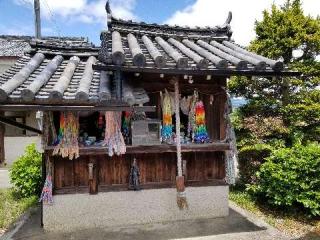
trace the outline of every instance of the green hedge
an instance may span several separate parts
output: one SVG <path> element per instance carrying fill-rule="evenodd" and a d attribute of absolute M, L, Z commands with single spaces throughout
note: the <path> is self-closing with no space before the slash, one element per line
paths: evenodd
<path fill-rule="evenodd" d="M 247 184 L 252 184 L 256 182 L 256 173 L 260 168 L 261 164 L 264 162 L 266 157 L 270 156 L 271 152 L 272 152 L 272 148 L 270 145 L 264 144 L 257 144 L 253 145 L 249 145 L 245 146 L 240 149 L 239 150 L 238 156 L 239 162 L 239 180 L 238 184 L 243 186 Z"/>
<path fill-rule="evenodd" d="M 295 145 L 291 148 L 281 148 L 272 152 L 270 157 L 266 158 L 266 162 L 261 165 L 260 169 L 257 173 L 257 182 L 247 189 L 261 200 L 265 201 L 266 199 L 271 205 L 280 206 L 284 208 L 299 208 L 304 210 L 309 215 L 320 216 L 320 145 L 317 143 L 312 143 L 305 146 L 298 144 Z"/>
<path fill-rule="evenodd" d="M 35 195 L 39 195 L 41 190 L 42 173 L 41 172 L 41 163 L 42 157 L 41 153 L 36 150 L 35 144 L 31 144 L 26 147 L 24 155 L 20 156 L 13 164 L 10 170 L 10 178 L 16 192 L 17 192 L 23 197 L 29 197 Z"/>

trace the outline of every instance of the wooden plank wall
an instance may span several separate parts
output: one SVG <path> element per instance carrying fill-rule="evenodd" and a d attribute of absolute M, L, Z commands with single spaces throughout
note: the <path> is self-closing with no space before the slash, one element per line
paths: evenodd
<path fill-rule="evenodd" d="M 141 184 L 144 189 L 149 188 L 174 187 L 176 175 L 176 153 L 160 153 L 158 154 L 129 154 L 121 156 L 116 156 L 110 157 L 106 155 L 88 156 L 81 156 L 76 160 L 71 161 L 67 159 L 63 159 L 58 157 L 54 157 L 54 193 L 75 193 L 88 192 L 89 178 L 88 169 L 88 165 L 94 158 L 96 165 L 98 191 L 127 190 L 128 186 L 130 170 L 133 158 L 137 158 L 137 163 L 140 169 L 140 180 Z M 183 153 L 183 159 L 187 161 L 187 171 L 186 173 L 187 185 L 197 184 L 198 185 L 208 185 L 212 184 L 217 180 L 223 180 L 225 176 L 223 152 L 202 152 L 200 153 Z"/>

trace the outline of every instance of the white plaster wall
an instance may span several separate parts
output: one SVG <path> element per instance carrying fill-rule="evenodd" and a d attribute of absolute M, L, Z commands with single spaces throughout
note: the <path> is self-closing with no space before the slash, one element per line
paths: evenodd
<path fill-rule="evenodd" d="M 181 210 L 177 207 L 176 198 L 177 194 L 174 188 L 144 190 L 140 191 L 127 191 L 99 193 L 97 195 L 81 194 L 54 195 L 54 205 L 44 205 L 44 226 L 46 230 L 53 231 L 71 231 L 79 229 L 119 226 L 135 224 L 140 224 L 155 223 L 180 220 L 208 218 L 227 216 L 229 214 L 228 201 L 229 186 L 210 186 L 208 187 L 187 187 L 187 200 L 190 208 L 186 210 Z"/>
<path fill-rule="evenodd" d="M 36 118 L 36 111 L 29 111 L 27 112 L 5 112 L 5 116 L 8 117 L 24 117 L 25 119 L 25 124 L 29 126 L 34 128 L 39 129 L 38 122 Z M 5 125 L 5 136 L 37 136 L 37 133 L 35 133 L 31 131 L 25 131 L 25 135 L 23 134 L 23 130 L 10 125 Z"/>
<path fill-rule="evenodd" d="M 39 129 L 38 123 L 36 117 L 36 111 L 30 111 L 32 112 L 27 112 L 26 115 L 26 125 L 27 125 L 34 128 Z M 30 131 L 26 131 L 26 135 L 29 136 L 35 136 L 38 134 Z"/>
<path fill-rule="evenodd" d="M 6 166 L 10 167 L 15 160 L 20 156 L 23 155 L 25 147 L 31 143 L 35 143 L 37 147 L 37 148 L 40 152 L 41 146 L 41 140 L 40 136 L 23 136 L 21 137 L 6 137 L 4 138 L 5 156 L 5 160 Z"/>

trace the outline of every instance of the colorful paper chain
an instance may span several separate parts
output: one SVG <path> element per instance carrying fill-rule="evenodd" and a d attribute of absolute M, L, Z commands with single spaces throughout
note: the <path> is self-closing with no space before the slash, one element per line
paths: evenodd
<path fill-rule="evenodd" d="M 201 100 L 197 102 L 195 106 L 195 126 L 194 141 L 197 143 L 206 143 L 210 141 L 207 131 L 205 123 L 205 111 L 203 102 Z"/>

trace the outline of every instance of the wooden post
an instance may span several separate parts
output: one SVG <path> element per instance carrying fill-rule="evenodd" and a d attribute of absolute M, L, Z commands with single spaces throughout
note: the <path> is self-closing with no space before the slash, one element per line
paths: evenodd
<path fill-rule="evenodd" d="M 177 78 L 174 83 L 175 95 L 175 109 L 176 127 L 176 139 L 177 157 L 177 163 L 178 177 L 184 176 L 182 174 L 182 168 L 181 151 L 180 132 L 180 116 L 179 97 L 179 83 Z"/>
<path fill-rule="evenodd" d="M 4 142 L 4 138 L 5 128 L 4 123 L 3 125 L 0 121 L 0 164 L 3 163 L 4 163 L 5 159 L 5 155 Z M 0 116 L 4 116 L 4 112 L 0 111 Z"/>
<path fill-rule="evenodd" d="M 99 92 L 99 97 L 100 101 L 106 101 L 111 99 L 111 81 L 109 76 L 106 71 L 101 71 L 100 79 Z"/>
<path fill-rule="evenodd" d="M 182 210 L 183 209 L 188 208 L 188 206 L 185 191 L 185 187 L 184 178 L 182 170 L 181 148 L 180 135 L 180 119 L 179 88 L 179 81 L 178 79 L 174 79 L 175 99 L 175 108 L 176 128 L 176 138 L 177 158 L 177 168 L 178 176 L 176 177 L 177 197 L 177 203 L 178 207 Z"/>
<path fill-rule="evenodd" d="M 121 72 L 120 70 L 116 70 L 114 73 L 115 84 L 116 86 L 115 85 L 116 91 L 116 99 L 118 100 L 122 100 L 122 83 Z"/>
<path fill-rule="evenodd" d="M 46 152 L 45 152 L 43 153 L 42 154 L 42 169 L 41 167 L 42 171 L 42 184 L 41 186 L 43 187 L 45 183 L 46 175 Z M 43 221 L 43 201 L 41 201 L 41 224 L 40 224 L 42 228 L 44 226 Z"/>
<path fill-rule="evenodd" d="M 98 192 L 98 168 L 96 159 L 92 157 L 90 157 L 89 164 L 88 163 L 89 179 L 89 194 L 97 194 Z"/>

